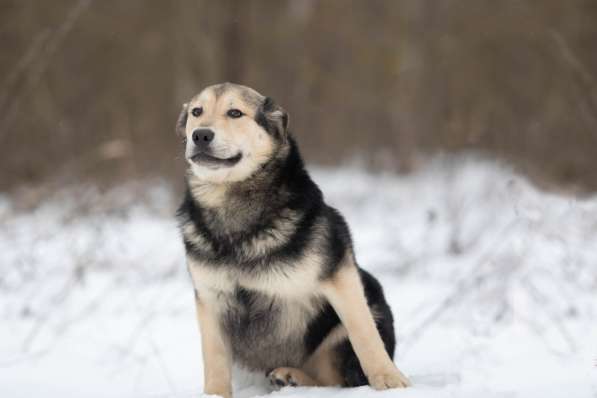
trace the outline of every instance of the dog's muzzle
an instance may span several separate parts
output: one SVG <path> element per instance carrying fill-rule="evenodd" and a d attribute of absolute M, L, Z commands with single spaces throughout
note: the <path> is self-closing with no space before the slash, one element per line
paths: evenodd
<path fill-rule="evenodd" d="M 214 166 L 233 166 L 241 160 L 242 156 L 240 152 L 232 157 L 224 158 L 218 157 L 213 154 L 210 145 L 214 138 L 215 134 L 211 129 L 197 129 L 192 134 L 192 140 L 194 144 L 194 149 L 193 154 L 188 158 L 196 164 L 204 164 Z"/>

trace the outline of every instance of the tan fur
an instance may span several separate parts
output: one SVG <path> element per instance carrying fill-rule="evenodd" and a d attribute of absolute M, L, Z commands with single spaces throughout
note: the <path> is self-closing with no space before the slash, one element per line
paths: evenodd
<path fill-rule="evenodd" d="M 320 344 L 305 363 L 303 367 L 306 373 L 310 375 L 318 381 L 318 385 L 323 386 L 334 386 L 342 384 L 342 378 L 337 369 L 336 362 L 336 353 L 334 350 L 335 346 L 347 337 L 347 329 L 343 326 L 338 326 L 332 330 Z"/>
<path fill-rule="evenodd" d="M 189 186 L 194 196 L 201 198 L 202 204 L 205 206 L 214 208 L 220 206 L 225 198 L 228 189 L 228 185 L 223 183 L 221 184 L 216 184 L 204 181 L 197 178 L 188 178 Z"/>
<path fill-rule="evenodd" d="M 195 288 L 202 298 L 206 296 L 215 297 L 220 293 L 225 292 L 225 293 L 232 292 L 235 287 L 234 275 L 232 273 L 215 269 L 196 260 L 190 257 L 187 257 L 187 263 L 193 282 Z"/>
<path fill-rule="evenodd" d="M 254 275 L 226 267 L 216 268 L 198 261 L 190 257 L 186 258 L 195 287 L 199 289 L 200 293 L 204 294 L 205 290 L 210 290 L 214 292 L 230 292 L 237 286 L 298 302 L 304 302 L 305 306 L 318 290 L 319 263 L 320 257 L 314 254 L 305 256 L 292 270 L 287 270 L 283 273 L 274 271 L 259 275 Z M 185 226 L 185 228 L 195 228 L 192 226 Z"/>
<path fill-rule="evenodd" d="M 201 301 L 197 299 L 196 303 L 197 317 L 201 333 L 202 347 L 204 367 L 204 392 L 207 394 L 213 394 L 220 395 L 225 398 L 232 398 L 231 377 L 231 356 L 223 334 L 220 329 L 218 320 L 213 307 L 209 303 Z"/>
<path fill-rule="evenodd" d="M 351 253 L 345 256 L 345 264 L 334 276 L 332 280 L 322 283 L 322 291 L 340 318 L 342 323 L 347 330 L 350 342 L 371 385 L 377 389 L 382 389 L 409 386 L 410 382 L 396 367 L 385 350 L 383 343 L 376 328 L 374 320 L 366 300 L 358 272 Z"/>
<path fill-rule="evenodd" d="M 187 140 L 191 140 L 192 132 L 199 128 L 210 128 L 215 134 L 212 146 L 214 156 L 222 158 L 232 157 L 241 152 L 242 156 L 241 162 L 233 167 L 221 167 L 211 168 L 189 161 L 191 171 L 197 176 L 205 188 L 199 192 L 202 199 L 206 194 L 208 202 L 217 205 L 219 196 L 217 190 L 207 189 L 204 185 L 215 184 L 222 184 L 244 180 L 248 177 L 262 164 L 270 158 L 274 149 L 274 143 L 270 136 L 254 120 L 259 104 L 265 97 L 250 88 L 236 85 L 227 85 L 223 91 L 221 85 L 208 87 L 195 97 L 187 104 L 186 109 L 190 111 L 194 108 L 199 107 L 203 108 L 203 114 L 196 118 L 189 112 L 186 124 L 185 133 Z M 230 118 L 226 114 L 229 109 L 237 109 L 244 113 L 243 117 L 236 119 Z"/>
<path fill-rule="evenodd" d="M 242 286 L 271 295 L 275 295 L 295 300 L 301 301 L 312 296 L 317 290 L 318 277 L 320 272 L 321 257 L 317 254 L 310 252 L 297 262 L 297 264 L 291 269 L 284 270 L 284 272 L 278 272 L 274 271 L 263 274 L 257 277 L 247 277 L 242 279 Z"/>

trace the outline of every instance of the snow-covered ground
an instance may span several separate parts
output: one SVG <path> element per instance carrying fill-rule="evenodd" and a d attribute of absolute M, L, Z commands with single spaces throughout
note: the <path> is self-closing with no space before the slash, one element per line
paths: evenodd
<path fill-rule="evenodd" d="M 395 362 L 415 382 L 412 389 L 375 392 L 367 387 L 345 390 L 334 388 L 288 388 L 271 394 L 276 397 L 597 397 L 597 197 L 583 200 L 540 192 L 522 178 L 490 162 L 472 159 L 439 159 L 411 176 L 372 175 L 353 167 L 313 171 L 329 202 L 342 210 L 351 225 L 359 263 L 381 279 L 397 319 L 398 349 Z M 183 252 L 173 215 L 178 195 L 159 182 L 149 190 L 133 185 L 101 194 L 92 189 L 73 189 L 56 194 L 36 210 L 24 212 L 7 198 L 0 198 L 0 397 L 198 397 L 202 389 L 201 352 L 193 305 L 193 296 L 184 263 Z M 260 396 L 270 393 L 262 375 L 238 374 L 236 397 Z"/>

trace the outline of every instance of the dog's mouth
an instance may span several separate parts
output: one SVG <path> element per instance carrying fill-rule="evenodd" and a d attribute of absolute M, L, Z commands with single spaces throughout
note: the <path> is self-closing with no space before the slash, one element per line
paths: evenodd
<path fill-rule="evenodd" d="M 228 167 L 233 166 L 241 160 L 242 156 L 241 152 L 231 157 L 227 158 L 221 158 L 208 154 L 204 152 L 198 152 L 189 158 L 195 163 L 200 164 L 205 164 L 215 166 L 224 166 Z"/>

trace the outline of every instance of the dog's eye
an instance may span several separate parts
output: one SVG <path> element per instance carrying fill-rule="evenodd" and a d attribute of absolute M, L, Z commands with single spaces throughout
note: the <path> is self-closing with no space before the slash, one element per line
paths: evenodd
<path fill-rule="evenodd" d="M 228 109 L 227 115 L 232 118 L 240 118 L 243 114 L 240 110 L 236 109 L 230 109 L 229 111 Z"/>
<path fill-rule="evenodd" d="M 203 111 L 202 107 L 194 107 L 191 112 L 194 117 L 199 117 L 203 112 Z"/>

